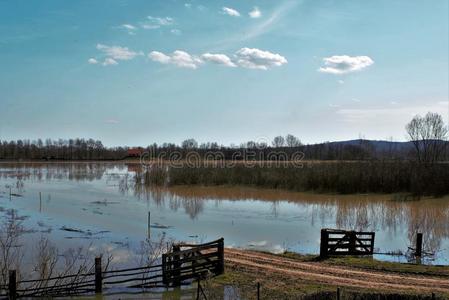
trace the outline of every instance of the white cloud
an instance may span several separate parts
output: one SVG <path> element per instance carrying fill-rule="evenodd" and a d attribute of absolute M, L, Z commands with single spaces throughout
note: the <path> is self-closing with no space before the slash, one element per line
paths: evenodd
<path fill-rule="evenodd" d="M 130 24 L 122 24 L 120 27 L 124 29 L 131 30 L 135 30 L 138 29 L 134 26 Z"/>
<path fill-rule="evenodd" d="M 155 17 L 149 16 L 147 17 L 148 21 L 141 24 L 141 27 L 144 29 L 157 29 L 163 26 L 170 26 L 174 24 L 174 19 L 170 17 Z"/>
<path fill-rule="evenodd" d="M 260 18 L 262 14 L 261 13 L 261 12 L 258 7 L 254 7 L 253 10 L 248 13 L 248 15 L 252 18 Z"/>
<path fill-rule="evenodd" d="M 148 16 L 147 18 L 154 23 L 159 25 L 164 26 L 172 25 L 174 21 L 173 18 L 169 17 L 156 17 Z"/>
<path fill-rule="evenodd" d="M 192 6 L 192 4 L 190 3 L 186 3 L 183 5 L 187 8 L 191 8 Z"/>
<path fill-rule="evenodd" d="M 195 69 L 202 63 L 201 59 L 186 52 L 181 50 L 175 50 L 171 55 L 167 55 L 161 52 L 155 51 L 149 52 L 148 57 L 152 60 L 164 64 L 172 64 L 178 67 L 186 68 Z"/>
<path fill-rule="evenodd" d="M 236 67 L 236 64 L 232 62 L 230 58 L 227 55 L 223 54 L 216 54 L 206 53 L 201 56 L 204 61 L 212 62 L 212 63 L 224 65 L 230 67 Z"/>
<path fill-rule="evenodd" d="M 136 57 L 136 56 L 143 55 L 143 53 L 141 52 L 135 52 L 126 47 L 114 46 L 108 46 L 101 44 L 97 44 L 96 48 L 101 51 L 105 53 L 108 57 L 113 59 L 114 60 L 130 60 Z"/>
<path fill-rule="evenodd" d="M 164 64 L 172 64 L 179 67 L 195 69 L 205 62 L 209 62 L 214 64 L 223 65 L 229 67 L 236 67 L 238 66 L 246 68 L 266 70 L 273 66 L 280 66 L 287 63 L 286 58 L 281 55 L 257 49 L 246 48 L 242 48 L 235 53 L 235 59 L 232 59 L 225 54 L 217 53 L 205 53 L 200 56 L 193 55 L 181 50 L 176 50 L 171 54 L 167 54 L 157 51 L 153 51 L 148 54 L 148 57 L 152 60 Z"/>
<path fill-rule="evenodd" d="M 123 24 L 121 25 L 116 27 L 116 28 L 121 29 L 125 31 L 127 31 L 127 33 L 131 35 L 135 35 L 137 30 L 139 29 L 135 26 L 131 24 Z"/>
<path fill-rule="evenodd" d="M 248 48 L 244 47 L 237 51 L 235 56 L 239 65 L 246 68 L 267 70 L 269 68 L 273 66 L 280 66 L 287 63 L 287 59 L 281 55 L 269 52 L 254 48 Z"/>
<path fill-rule="evenodd" d="M 89 60 L 88 58 L 88 63 L 91 64 L 98 64 L 98 61 L 94 58 L 90 58 Z"/>
<path fill-rule="evenodd" d="M 170 61 L 170 56 L 164 54 L 164 53 L 157 51 L 153 51 L 148 54 L 148 57 L 154 61 L 159 62 L 165 64 L 169 63 Z"/>
<path fill-rule="evenodd" d="M 175 35 L 181 35 L 182 34 L 181 30 L 177 29 L 171 29 L 170 32 Z"/>
<path fill-rule="evenodd" d="M 240 13 L 236 10 L 232 8 L 226 7 L 222 7 L 222 11 L 223 13 L 228 15 L 230 16 L 239 17 L 240 15 Z"/>
<path fill-rule="evenodd" d="M 344 84 L 345 83 L 344 80 L 338 80 L 337 82 L 340 84 Z"/>
<path fill-rule="evenodd" d="M 103 66 L 116 65 L 118 64 L 117 61 L 112 58 L 108 58 L 110 57 L 106 58 L 102 64 Z"/>
<path fill-rule="evenodd" d="M 374 62 L 370 57 L 366 56 L 355 56 L 353 57 L 346 55 L 337 56 L 333 56 L 329 57 L 323 59 L 324 63 L 324 66 L 319 68 L 319 71 L 324 73 L 339 74 L 343 74 L 352 72 L 359 71 L 373 64 Z"/>
<path fill-rule="evenodd" d="M 441 101 L 437 103 L 440 105 L 446 106 L 449 105 L 449 101 Z"/>
<path fill-rule="evenodd" d="M 338 108 L 341 106 L 339 104 L 335 104 L 331 103 L 330 105 L 329 103 L 329 107 L 334 108 Z"/>

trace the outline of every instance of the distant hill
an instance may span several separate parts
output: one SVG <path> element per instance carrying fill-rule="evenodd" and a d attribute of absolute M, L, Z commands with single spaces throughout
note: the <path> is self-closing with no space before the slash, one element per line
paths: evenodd
<path fill-rule="evenodd" d="M 354 139 L 356 140 L 339 141 L 331 142 L 327 143 L 335 146 L 339 145 L 344 146 L 348 145 L 355 146 L 361 146 L 368 145 L 374 149 L 374 150 L 379 152 L 392 150 L 403 151 L 408 151 L 414 148 L 413 143 L 408 141 L 404 142 L 389 141 L 381 140 Z"/>

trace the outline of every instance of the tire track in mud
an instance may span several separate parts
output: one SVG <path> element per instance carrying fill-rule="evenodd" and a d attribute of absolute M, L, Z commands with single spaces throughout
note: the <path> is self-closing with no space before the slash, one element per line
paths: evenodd
<path fill-rule="evenodd" d="M 291 259 L 258 252 L 233 249 L 226 248 L 225 251 L 225 260 L 231 263 L 253 269 L 269 272 L 274 272 L 302 280 L 307 280 L 325 284 L 362 288 L 409 291 L 411 290 L 419 292 L 438 292 L 449 293 L 449 279 L 444 279 L 437 277 L 417 275 L 393 274 L 389 272 L 373 271 L 347 267 L 335 266 L 330 265 L 319 262 L 301 262 Z"/>

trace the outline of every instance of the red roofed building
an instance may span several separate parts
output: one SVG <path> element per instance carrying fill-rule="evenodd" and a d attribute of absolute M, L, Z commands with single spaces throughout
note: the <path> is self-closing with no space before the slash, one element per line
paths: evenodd
<path fill-rule="evenodd" d="M 127 151 L 127 156 L 130 157 L 139 157 L 143 154 L 144 150 L 143 148 L 139 147 L 137 148 L 129 148 Z"/>

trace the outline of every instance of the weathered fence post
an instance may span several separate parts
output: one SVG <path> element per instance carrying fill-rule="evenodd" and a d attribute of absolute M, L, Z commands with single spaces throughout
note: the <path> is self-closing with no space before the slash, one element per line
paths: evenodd
<path fill-rule="evenodd" d="M 181 285 L 181 263 L 179 263 L 180 258 L 179 254 L 173 256 L 173 274 L 172 272 L 173 280 L 173 286 L 177 287 Z M 181 249 L 179 245 L 173 245 L 173 252 L 175 253 L 180 251 Z"/>
<path fill-rule="evenodd" d="M 39 192 L 39 212 L 43 211 L 42 210 L 42 201 L 41 192 Z"/>
<path fill-rule="evenodd" d="M 351 231 L 347 234 L 349 234 L 349 253 L 353 254 L 351 255 L 356 255 L 356 233 L 355 231 Z"/>
<path fill-rule="evenodd" d="M 148 239 L 152 238 L 151 237 L 151 230 L 150 232 L 151 228 L 151 213 L 152 212 L 148 211 Z"/>
<path fill-rule="evenodd" d="M 327 257 L 328 243 L 328 233 L 326 229 L 321 229 L 320 249 L 320 257 L 323 258 Z"/>
<path fill-rule="evenodd" d="M 257 285 L 257 300 L 260 300 L 260 282 L 258 282 Z"/>
<path fill-rule="evenodd" d="M 375 236 L 375 232 L 372 232 L 371 239 L 370 245 L 371 243 L 370 254 L 373 255 L 374 253 L 374 246 Z"/>
<path fill-rule="evenodd" d="M 341 288 L 337 287 L 337 293 L 336 294 L 337 300 L 340 300 L 340 289 Z"/>
<path fill-rule="evenodd" d="M 8 291 L 9 299 L 11 300 L 15 300 L 17 297 L 17 289 L 16 274 L 16 270 L 10 270 L 9 273 Z"/>
<path fill-rule="evenodd" d="M 102 270 L 101 261 L 101 257 L 96 257 L 95 260 L 95 293 L 102 293 Z"/>
<path fill-rule="evenodd" d="M 217 269 L 217 273 L 219 274 L 223 274 L 224 272 L 224 238 L 221 238 L 218 242 L 218 250 L 219 262 L 219 266 Z"/>
<path fill-rule="evenodd" d="M 431 299 L 434 300 L 436 299 L 435 295 L 436 294 L 432 292 Z"/>
<path fill-rule="evenodd" d="M 162 281 L 165 286 L 169 285 L 168 284 L 167 275 L 167 254 L 163 253 L 165 254 L 162 254 Z"/>
<path fill-rule="evenodd" d="M 417 233 L 416 240 L 416 245 L 415 256 L 420 257 L 422 256 L 422 245 L 423 237 L 422 233 Z"/>

